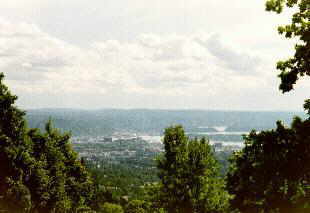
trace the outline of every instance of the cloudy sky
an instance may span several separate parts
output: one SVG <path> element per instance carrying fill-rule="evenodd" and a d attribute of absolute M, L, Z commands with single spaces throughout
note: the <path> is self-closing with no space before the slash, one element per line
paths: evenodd
<path fill-rule="evenodd" d="M 0 72 L 5 72 L 6 81 L 13 93 L 19 96 L 18 105 L 23 108 L 67 107 L 72 108 L 152 108 L 175 109 L 214 109 L 237 110 L 302 110 L 303 101 L 310 92 L 309 79 L 301 80 L 295 90 L 283 95 L 278 89 L 277 72 L 274 67 L 277 60 L 284 59 L 292 54 L 293 43 L 277 35 L 276 26 L 282 23 L 288 23 L 289 11 L 282 15 L 271 14 L 264 11 L 264 0 L 156 0 L 150 1 L 140 0 L 1 0 L 0 15 Z"/>

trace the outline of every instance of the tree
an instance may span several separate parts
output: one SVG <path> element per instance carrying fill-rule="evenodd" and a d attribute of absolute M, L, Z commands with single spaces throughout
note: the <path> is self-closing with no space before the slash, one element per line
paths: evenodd
<path fill-rule="evenodd" d="M 30 155 L 29 151 L 31 148 L 31 142 L 27 137 L 27 128 L 23 117 L 25 113 L 14 106 L 17 97 L 11 94 L 7 87 L 3 83 L 4 75 L 0 72 L 0 163 L 0 209 L 10 209 L 16 212 L 21 212 L 29 210 L 31 207 L 31 198 L 29 189 L 24 184 L 23 180 L 29 175 L 29 171 L 34 160 Z"/>
<path fill-rule="evenodd" d="M 24 117 L 25 113 L 14 106 L 17 97 L 12 95 L 3 83 L 4 76 L 1 72 L 0 77 L 0 180 L 0 210 L 11 212 L 35 212 L 39 213 L 52 212 L 71 212 L 82 211 L 86 212 L 91 203 L 93 192 L 93 184 L 89 174 L 81 163 L 77 155 L 72 148 L 70 142 L 70 135 L 61 133 L 52 127 L 51 122 L 47 123 L 44 133 L 37 129 L 31 129 L 27 127 Z"/>
<path fill-rule="evenodd" d="M 56 129 L 52 128 L 51 122 L 46 123 L 46 129 L 44 134 L 39 132 L 41 131 L 34 129 L 28 133 L 33 143 L 31 156 L 32 156 L 36 159 L 30 176 L 25 182 L 31 192 L 33 203 L 32 209 L 41 212 L 50 212 L 57 211 L 60 209 L 64 212 L 74 211 L 80 208 L 84 208 L 90 205 L 93 194 L 93 184 L 90 176 L 72 148 L 69 140 L 71 135 L 67 134 L 62 134 Z"/>
<path fill-rule="evenodd" d="M 229 192 L 235 196 L 231 201 L 232 207 L 243 212 L 310 212 L 310 206 L 309 192 L 310 186 L 310 150 L 309 146 L 310 136 L 310 118 L 303 121 L 299 118 L 295 118 L 290 128 L 286 128 L 278 121 L 276 130 L 263 131 L 259 133 L 252 131 L 249 135 L 245 137 L 245 147 L 239 152 L 235 153 L 231 161 L 232 165 L 227 176 L 227 185 Z M 285 92 L 292 90 L 294 85 L 301 76 L 310 75 L 310 0 L 268 0 L 266 4 L 267 11 L 274 11 L 281 14 L 285 4 L 288 7 L 297 7 L 297 12 L 293 15 L 291 24 L 286 26 L 280 26 L 278 30 L 280 34 L 284 34 L 288 38 L 296 38 L 300 41 L 295 45 L 295 53 L 293 57 L 285 61 L 281 61 L 277 63 L 277 67 L 281 72 L 279 76 L 281 78 L 280 91 Z M 310 116 L 310 100 L 306 100 L 304 107 Z"/>
<path fill-rule="evenodd" d="M 188 213 L 193 212 L 221 212 L 225 210 L 228 198 L 228 194 L 224 190 L 224 184 L 223 180 L 219 178 L 219 169 L 218 164 L 213 155 L 212 148 L 205 139 L 197 140 L 189 140 L 181 126 L 176 126 L 165 129 L 164 144 L 165 152 L 162 157 L 158 159 L 158 175 L 160 179 L 159 190 L 159 203 L 170 213 L 175 213 L 184 212 Z"/>
<path fill-rule="evenodd" d="M 227 185 L 229 192 L 235 196 L 231 203 L 233 208 L 238 209 L 242 212 L 310 212 L 310 148 L 309 144 L 310 138 L 310 119 L 303 121 L 296 116 L 290 128 L 285 127 L 278 121 L 276 130 L 263 131 L 259 133 L 252 131 L 249 135 L 245 137 L 245 146 L 242 151 L 236 152 L 232 161 L 231 169 L 227 177 Z"/>
<path fill-rule="evenodd" d="M 267 0 L 266 7 L 267 11 L 273 11 L 279 13 L 283 12 L 284 5 L 290 8 L 294 7 L 298 10 L 293 15 L 291 24 L 284 26 L 280 26 L 278 30 L 280 34 L 284 34 L 286 38 L 296 38 L 300 41 L 295 45 L 295 53 L 293 57 L 285 61 L 280 61 L 277 63 L 277 67 L 281 72 L 279 76 L 281 80 L 280 89 L 283 92 L 287 92 L 293 89 L 294 85 L 300 77 L 306 75 L 310 76 L 310 11 L 310 4 L 309 0 Z"/>

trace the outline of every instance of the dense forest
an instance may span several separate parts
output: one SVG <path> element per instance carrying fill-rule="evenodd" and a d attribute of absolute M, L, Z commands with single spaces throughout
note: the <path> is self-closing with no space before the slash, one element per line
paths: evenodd
<path fill-rule="evenodd" d="M 0 211 L 14 213 L 73 213 L 77 212 L 128 213 L 158 212 L 179 213 L 218 213 L 223 212 L 262 213 L 277 212 L 281 213 L 310 212 L 310 100 L 305 101 L 304 108 L 307 114 L 307 118 L 294 117 L 290 127 L 278 120 L 274 129 L 258 131 L 254 130 L 244 137 L 244 148 L 231 154 L 229 168 L 221 169 L 219 162 L 227 157 L 217 158 L 207 138 L 189 138 L 181 125 L 173 125 L 165 129 L 163 141 L 164 152 L 156 157 L 146 168 L 110 167 L 104 162 L 99 165 L 79 157 L 72 146 L 69 134 L 54 128 L 51 121 L 37 128 L 28 127 L 24 111 L 20 110 L 16 105 L 17 96 L 11 94 L 4 82 L 4 74 L 0 73 Z M 267 11 L 281 13 L 284 7 L 296 7 L 291 24 L 279 27 L 279 33 L 298 40 L 293 57 L 285 61 L 278 62 L 277 67 L 280 71 L 280 91 L 285 92 L 291 91 L 299 78 L 310 74 L 310 0 L 268 0 L 266 6 Z M 122 186 L 117 189 L 115 185 Z"/>

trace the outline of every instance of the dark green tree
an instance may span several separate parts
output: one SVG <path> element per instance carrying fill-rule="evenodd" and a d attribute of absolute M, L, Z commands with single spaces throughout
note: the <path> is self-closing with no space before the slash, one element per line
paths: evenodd
<path fill-rule="evenodd" d="M 91 205 L 93 193 L 93 184 L 90 176 L 72 148 L 70 142 L 70 135 L 61 133 L 52 127 L 51 122 L 47 122 L 45 132 L 35 129 L 29 129 L 26 125 L 24 117 L 25 113 L 14 106 L 17 97 L 12 95 L 3 83 L 4 74 L 0 74 L 0 178 L 0 210 L 10 212 L 34 212 L 38 213 L 42 212 L 73 212 L 90 210 L 89 207 Z"/>
<path fill-rule="evenodd" d="M 77 154 L 73 150 L 69 140 L 70 136 L 67 134 L 62 134 L 56 129 L 52 128 L 51 122 L 47 122 L 45 133 L 43 134 L 38 130 L 33 130 L 28 133 L 33 143 L 32 156 L 36 159 L 33 170 L 31 175 L 25 183 L 31 191 L 32 197 L 34 201 L 32 208 L 39 212 L 52 212 L 61 209 L 65 212 L 77 210 L 79 208 L 84 208 L 89 205 L 93 194 L 93 186 L 92 181 L 87 171 L 78 158 Z"/>
<path fill-rule="evenodd" d="M 267 0 L 266 7 L 267 11 L 273 11 L 279 13 L 283 11 L 284 6 L 291 8 L 296 8 L 296 12 L 292 15 L 292 23 L 285 26 L 280 26 L 278 30 L 280 34 L 284 34 L 286 38 L 293 39 L 293 38 L 298 40 L 295 46 L 295 52 L 294 56 L 284 61 L 280 61 L 277 63 L 277 67 L 281 72 L 279 76 L 281 80 L 280 89 L 283 92 L 287 92 L 293 89 L 294 85 L 300 77 L 306 75 L 310 76 L 310 0 Z"/>
<path fill-rule="evenodd" d="M 186 213 L 197 212 L 222 212 L 225 210 L 229 196 L 224 189 L 224 182 L 219 176 L 219 166 L 213 155 L 213 151 L 210 145 L 205 139 L 199 140 L 191 140 L 186 136 L 182 126 L 175 126 L 165 129 L 164 144 L 165 151 L 162 157 L 158 161 L 158 166 L 160 182 L 159 187 L 159 203 L 170 213 L 177 213 L 182 212 Z"/>
<path fill-rule="evenodd" d="M 310 140 L 310 119 L 303 121 L 296 116 L 290 128 L 285 127 L 278 121 L 277 128 L 273 130 L 263 131 L 259 133 L 252 131 L 249 135 L 245 137 L 245 146 L 243 150 L 234 154 L 230 171 L 227 177 L 227 185 L 229 192 L 235 196 L 231 203 L 233 208 L 238 209 L 242 212 L 310 212 L 310 148 L 309 144 Z"/>
<path fill-rule="evenodd" d="M 23 117 L 25 113 L 14 106 L 17 97 L 11 94 L 7 87 L 3 84 L 4 75 L 0 72 L 0 163 L 0 208 L 5 210 L 10 209 L 16 212 L 21 212 L 29 210 L 31 207 L 31 197 L 29 189 L 24 185 L 24 181 L 30 174 L 31 165 L 33 164 L 34 160 L 31 156 L 29 151 L 31 148 L 31 142 L 27 136 L 27 128 Z"/>

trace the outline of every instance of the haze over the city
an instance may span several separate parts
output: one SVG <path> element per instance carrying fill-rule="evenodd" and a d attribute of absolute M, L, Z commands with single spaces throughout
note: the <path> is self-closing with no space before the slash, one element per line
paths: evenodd
<path fill-rule="evenodd" d="M 151 1 L 133 0 L 129 1 L 113 0 L 94 0 L 90 1 L 76 0 L 2 0 L 0 10 L 0 70 L 7 76 L 5 81 L 14 94 L 19 96 L 18 105 L 22 108 L 137 108 L 188 109 L 257 110 L 279 110 L 300 111 L 304 100 L 310 92 L 310 87 L 305 77 L 296 85 L 295 90 L 287 94 L 282 94 L 278 89 L 279 81 L 275 67 L 278 60 L 285 59 L 293 53 L 293 43 L 278 35 L 276 26 L 290 22 L 288 12 L 280 15 L 265 12 L 264 1 L 256 0 L 249 1 L 239 0 L 228 1 L 222 0 L 194 0 L 190 1 L 164 0 Z"/>

